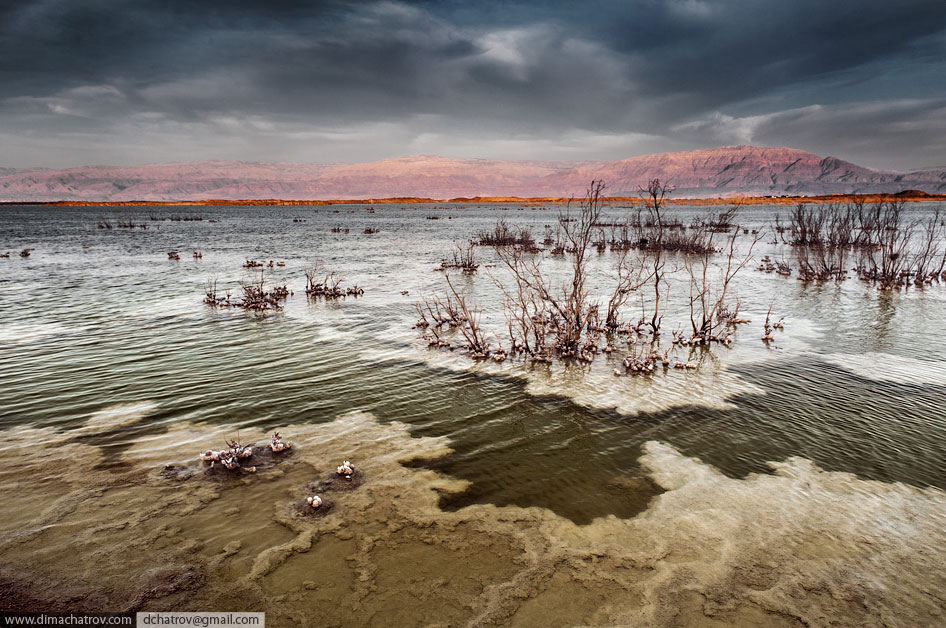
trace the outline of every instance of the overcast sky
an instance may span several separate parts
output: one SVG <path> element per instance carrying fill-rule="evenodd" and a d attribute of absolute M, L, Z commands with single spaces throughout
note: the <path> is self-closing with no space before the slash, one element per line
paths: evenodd
<path fill-rule="evenodd" d="M 648 153 L 739 144 L 794 147 L 876 168 L 902 170 L 946 165 L 946 4 L 939 0 L 634 0 L 607 2 L 598 0 L 309 2 L 301 0 L 23 0 L 0 3 L 0 166 L 15 167 L 232 159 L 258 161 L 364 161 L 411 154 L 520 159 L 619 159 Z"/>

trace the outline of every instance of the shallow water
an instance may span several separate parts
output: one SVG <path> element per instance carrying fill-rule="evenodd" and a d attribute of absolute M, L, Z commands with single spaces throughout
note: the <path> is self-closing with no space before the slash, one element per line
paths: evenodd
<path fill-rule="evenodd" d="M 458 353 L 429 350 L 413 328 L 415 301 L 444 284 L 434 267 L 459 240 L 503 217 L 540 235 L 558 209 L 537 207 L 355 205 L 326 207 L 0 208 L 0 249 L 14 254 L 0 261 L 0 427 L 7 432 L 5 460 L 25 459 L 0 473 L 0 488 L 13 508 L 0 530 L 3 574 L 34 598 L 62 598 L 62 586 L 113 607 L 218 608 L 249 598 L 281 625 L 322 616 L 325 625 L 423 625 L 424 616 L 448 625 L 611 625 L 622 621 L 666 625 L 851 624 L 936 625 L 935 560 L 945 559 L 946 487 L 946 337 L 946 287 L 882 294 L 855 280 L 818 286 L 745 268 L 734 289 L 752 323 L 740 329 L 733 348 L 693 354 L 701 369 L 616 379 L 604 355 L 589 367 L 474 364 Z M 237 435 L 260 442 L 275 428 L 297 442 L 297 453 L 283 466 L 221 486 L 200 474 L 175 482 L 159 474 L 165 464 L 190 464 L 197 451 Z M 265 276 L 296 290 L 283 311 L 262 315 L 210 308 L 201 302 L 209 277 L 238 291 L 246 258 L 285 260 Z M 355 455 L 365 466 L 366 484 L 336 497 L 334 510 L 322 519 L 301 519 L 290 512 L 308 482 Z M 331 302 L 306 300 L 301 267 L 317 260 L 365 289 L 365 296 Z M 498 292 L 488 275 L 502 276 L 492 251 L 479 246 L 480 272 L 460 280 L 499 335 L 505 327 Z M 758 340 L 768 306 L 788 323 L 771 349 Z M 754 206 L 742 214 L 747 226 L 767 227 L 776 208 Z M 119 215 L 147 223 L 148 230 L 95 229 L 102 216 L 116 226 Z M 56 560 L 66 548 L 92 560 L 63 570 Z M 593 260 L 598 278 L 607 276 L 614 258 L 608 252 Z M 194 213 L 202 222 L 149 221 L 154 216 Z M 755 256 L 791 257 L 788 250 L 761 243 Z M 439 580 L 443 595 L 425 599 L 419 590 Z M 665 329 L 684 323 L 685 311 L 668 313 Z M 122 545 L 142 550 L 134 560 L 116 557 Z M 705 208 L 674 208 L 687 221 Z M 773 476 L 768 461 L 794 460 Z M 548 260 L 550 272 L 563 272 L 565 261 Z M 898 570 L 910 570 L 914 577 L 897 583 Z M 25 260 L 15 253 L 26 246 L 36 250 Z"/>

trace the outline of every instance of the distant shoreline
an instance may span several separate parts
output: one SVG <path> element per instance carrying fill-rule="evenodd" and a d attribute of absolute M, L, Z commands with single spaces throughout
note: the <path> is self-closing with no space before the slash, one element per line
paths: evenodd
<path fill-rule="evenodd" d="M 399 197 L 359 199 L 305 200 L 266 199 L 254 200 L 243 199 L 231 200 L 219 199 L 168 201 L 71 201 L 67 200 L 53 201 L 0 201 L 0 206 L 92 206 L 113 207 L 136 206 L 271 206 L 407 204 L 467 203 L 472 204 L 561 204 L 580 201 L 580 198 L 555 197 L 487 197 L 460 197 L 448 199 L 437 199 L 422 197 Z M 807 196 L 745 196 L 702 198 L 671 198 L 666 201 L 671 204 L 700 206 L 713 205 L 792 205 L 800 203 L 823 203 L 901 201 L 911 202 L 934 201 L 946 201 L 946 194 L 934 194 L 913 190 L 890 194 L 838 194 Z M 604 202 L 611 204 L 620 203 L 642 204 L 646 200 L 639 197 L 605 197 Z"/>

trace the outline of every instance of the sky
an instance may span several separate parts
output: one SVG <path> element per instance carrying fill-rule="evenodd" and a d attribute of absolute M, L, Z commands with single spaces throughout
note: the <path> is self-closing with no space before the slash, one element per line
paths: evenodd
<path fill-rule="evenodd" d="M 611 160 L 652 153 L 743 144 L 797 148 L 875 168 L 905 171 L 946 165 L 946 4 L 941 0 L 583 0 L 441 0 L 360 2 L 283 0 L 21 0 L 0 3 L 0 167 L 62 167 L 208 160 L 351 162 L 418 154 L 500 159 Z"/>

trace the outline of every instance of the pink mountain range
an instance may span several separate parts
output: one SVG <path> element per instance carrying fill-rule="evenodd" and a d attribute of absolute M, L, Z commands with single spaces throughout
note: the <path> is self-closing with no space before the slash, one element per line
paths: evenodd
<path fill-rule="evenodd" d="M 606 181 L 608 194 L 634 193 L 650 179 L 658 178 L 675 186 L 675 196 L 722 197 L 737 195 L 808 195 L 838 193 L 893 193 L 909 189 L 935 193 L 946 193 L 946 169 L 904 173 L 874 170 L 832 157 L 822 157 L 796 149 L 734 146 L 711 149 L 649 155 L 616 161 L 579 162 L 460 159 L 422 155 L 359 163 L 303 163 L 212 161 L 124 166 L 87 166 L 65 169 L 0 169 L 0 201 L 159 201 L 225 199 L 281 199 L 310 200 L 408 197 L 451 198 L 481 196 L 579 196 L 593 178 Z"/>

